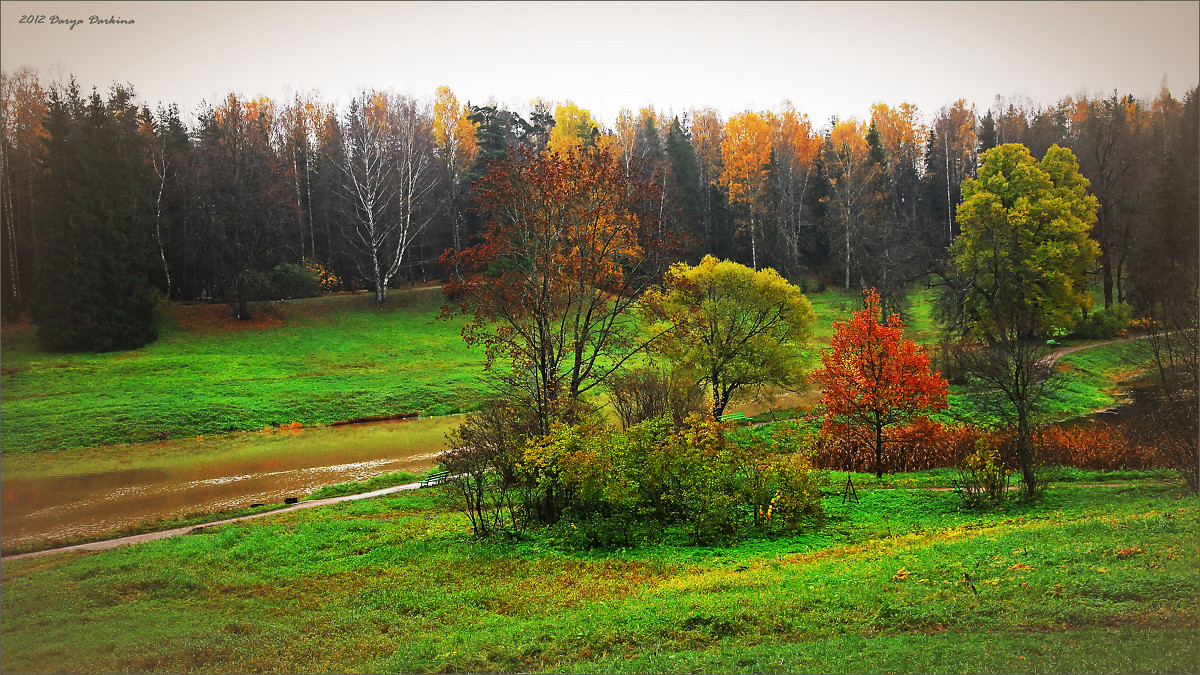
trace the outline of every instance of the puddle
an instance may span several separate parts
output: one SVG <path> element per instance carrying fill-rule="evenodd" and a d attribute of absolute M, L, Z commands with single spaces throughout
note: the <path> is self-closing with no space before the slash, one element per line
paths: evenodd
<path fill-rule="evenodd" d="M 423 472 L 436 464 L 435 456 L 445 448 L 445 434 L 461 421 L 459 415 L 329 428 L 320 428 L 204 440 L 192 439 L 70 452 L 4 456 L 0 461 L 0 541 L 5 547 L 82 535 L 93 535 L 146 522 L 183 516 L 191 513 L 245 507 L 255 503 L 282 503 L 285 497 L 304 497 L 321 487 L 398 471 Z"/>

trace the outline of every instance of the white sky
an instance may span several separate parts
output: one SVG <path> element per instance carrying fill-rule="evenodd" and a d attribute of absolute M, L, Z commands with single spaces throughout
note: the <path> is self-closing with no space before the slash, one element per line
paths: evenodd
<path fill-rule="evenodd" d="M 1200 2 L 479 2 L 5 2 L 0 3 L 0 64 L 7 73 L 23 65 L 37 68 L 44 82 L 75 76 L 86 89 L 131 82 L 144 103 L 175 102 L 189 121 L 201 100 L 216 101 L 231 91 L 250 96 L 313 90 L 342 106 L 362 87 L 381 88 L 430 99 L 438 85 L 449 85 L 462 102 L 496 102 L 524 112 L 533 96 L 552 101 L 572 100 L 609 126 L 622 106 L 636 109 L 649 104 L 678 113 L 708 105 L 726 116 L 748 109 L 776 109 L 787 98 L 820 128 L 833 116 L 868 118 L 871 103 L 915 103 L 928 121 L 939 107 L 963 97 L 985 111 L 997 95 L 1025 96 L 1042 105 L 1076 93 L 1155 95 L 1164 82 L 1178 98 L 1200 81 Z M 91 25 L 90 15 L 134 20 L 133 25 Z M 84 20 L 82 25 L 49 24 L 51 16 Z M 22 15 L 45 15 L 46 24 L 22 24 Z"/>

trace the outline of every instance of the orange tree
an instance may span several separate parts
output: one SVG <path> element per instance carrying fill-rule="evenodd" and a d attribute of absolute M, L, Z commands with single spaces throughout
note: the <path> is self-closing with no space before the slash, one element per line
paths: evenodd
<path fill-rule="evenodd" d="M 826 411 L 823 428 L 825 433 L 842 440 L 858 442 L 874 450 L 876 477 L 882 477 L 885 442 L 898 442 L 903 439 L 888 439 L 885 432 L 911 424 L 930 412 L 946 409 L 948 384 L 935 370 L 931 372 L 929 355 L 913 341 L 903 339 L 903 322 L 895 313 L 881 324 L 880 298 L 875 289 L 865 292 L 865 308 L 854 313 L 848 322 L 834 322 L 835 331 L 829 351 L 822 356 L 823 368 L 814 373 L 814 378 L 823 385 Z"/>
<path fill-rule="evenodd" d="M 473 316 L 462 332 L 466 342 L 484 346 L 488 366 L 503 380 L 510 394 L 519 394 L 530 405 L 542 434 L 549 431 L 551 419 L 573 416 L 574 404 L 645 347 L 646 339 L 629 313 L 638 295 L 653 279 L 650 262 L 664 243 L 657 235 L 657 186 L 630 178 L 606 152 L 581 150 L 553 153 L 517 152 L 492 166 L 480 185 L 480 210 L 486 221 L 481 241 L 460 252 L 447 252 L 443 259 L 453 276 L 444 290 L 463 312 Z M 510 362 L 511 368 L 493 368 L 499 358 Z"/>

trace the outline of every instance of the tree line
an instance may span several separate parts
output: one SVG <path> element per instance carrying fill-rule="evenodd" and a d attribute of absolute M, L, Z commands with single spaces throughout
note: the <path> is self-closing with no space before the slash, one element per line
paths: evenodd
<path fill-rule="evenodd" d="M 776 110 L 742 112 L 725 119 L 709 108 L 674 115 L 650 107 L 621 111 L 612 128 L 603 127 L 578 105 L 534 100 L 526 111 L 463 103 L 445 86 L 427 101 L 380 91 L 363 91 L 341 110 L 313 93 L 277 100 L 232 95 L 201 106 L 190 129 L 175 105 L 140 105 L 131 85 L 114 85 L 106 95 L 83 92 L 75 82 L 43 86 L 34 70 L 3 74 L 3 319 L 32 316 L 47 344 L 64 349 L 125 349 L 153 339 L 153 298 L 226 300 L 237 317 L 248 318 L 253 300 L 303 295 L 316 280 L 326 289 L 371 289 L 380 303 L 396 283 L 449 278 L 440 256 L 466 250 L 485 232 L 480 187 L 502 159 L 517 150 L 538 153 L 593 149 L 612 155 L 627 180 L 656 187 L 641 200 L 662 238 L 674 242 L 670 255 L 644 268 L 661 275 L 674 259 L 697 262 L 707 254 L 761 269 L 770 267 L 802 285 L 877 288 L 886 313 L 903 309 L 903 293 L 916 279 L 946 273 L 965 181 L 977 174 L 980 153 L 999 145 L 1020 142 L 1039 158 L 1054 144 L 1073 150 L 1099 206 L 1091 237 L 1099 247 L 1093 271 L 1102 284 L 1105 310 L 1131 302 L 1144 309 L 1187 290 L 1196 255 L 1196 89 L 1179 101 L 1166 91 L 1150 101 L 1119 95 L 1071 98 L 1041 108 L 1028 100 L 999 98 L 984 112 L 962 99 L 933 113 L 929 121 L 910 103 L 873 105 L 869 120 L 833 119 L 821 129 L 786 101 Z"/>

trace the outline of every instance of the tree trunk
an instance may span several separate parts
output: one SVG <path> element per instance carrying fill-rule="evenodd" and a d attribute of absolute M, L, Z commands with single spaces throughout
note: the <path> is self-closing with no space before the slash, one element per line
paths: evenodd
<path fill-rule="evenodd" d="M 1025 487 L 1025 493 L 1027 498 L 1035 497 L 1036 491 L 1031 436 L 1031 431 L 1029 427 L 1028 411 L 1022 407 L 1018 411 L 1018 427 L 1017 450 L 1020 461 Z"/>
<path fill-rule="evenodd" d="M 246 293 L 246 281 L 244 273 L 239 276 L 237 284 L 237 318 L 243 321 L 247 321 L 251 319 L 248 309 L 248 299 Z"/>
<path fill-rule="evenodd" d="M 752 253 L 752 267 L 756 272 L 758 269 L 757 262 L 756 229 L 753 209 L 751 210 L 750 223 L 750 233 Z"/>
<path fill-rule="evenodd" d="M 372 258 L 374 276 L 375 298 L 376 305 L 382 305 L 386 298 L 387 280 L 383 273 L 377 252 Z"/>
<path fill-rule="evenodd" d="M 851 254 L 850 231 L 850 221 L 847 215 L 845 223 L 845 260 L 844 279 L 843 290 L 849 290 L 850 286 L 850 268 Z"/>
<path fill-rule="evenodd" d="M 168 264 L 162 239 L 161 230 L 162 198 L 165 191 L 166 167 L 166 160 L 164 155 L 162 161 L 162 170 L 160 174 L 160 186 L 156 196 L 155 211 L 155 227 L 156 239 L 164 272 L 167 292 L 168 299 L 171 294 L 171 279 Z"/>
<path fill-rule="evenodd" d="M 953 243 L 953 230 L 952 228 L 953 218 L 951 198 L 951 174 L 948 156 L 948 151 L 949 141 L 948 137 L 943 137 L 944 155 L 944 166 L 946 173 L 946 193 L 948 224 L 948 242 Z"/>
<path fill-rule="evenodd" d="M 882 462 L 883 439 L 882 438 L 882 426 L 876 426 L 875 443 L 876 469 L 876 475 L 877 479 L 881 478 L 883 473 Z"/>
<path fill-rule="evenodd" d="M 718 378 L 714 376 L 712 383 L 712 392 L 713 396 L 712 409 L 713 418 L 718 420 L 723 413 L 726 403 L 722 400 Z"/>

